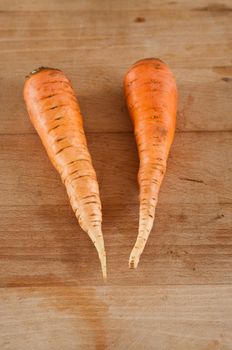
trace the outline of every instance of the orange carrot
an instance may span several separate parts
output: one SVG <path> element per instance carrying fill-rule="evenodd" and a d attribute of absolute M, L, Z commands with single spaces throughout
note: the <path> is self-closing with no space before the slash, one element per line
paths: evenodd
<path fill-rule="evenodd" d="M 177 90 L 174 76 L 166 64 L 160 60 L 155 58 L 151 58 L 138 61 L 130 68 L 125 77 L 124 84 L 125 95 L 129 112 L 133 122 L 134 128 L 134 132 L 138 149 L 140 164 L 138 176 L 138 181 L 140 189 L 140 201 L 139 230 L 136 243 L 130 255 L 129 264 L 130 268 L 136 268 L 154 223 L 155 210 L 157 203 L 160 187 L 166 170 L 166 166 L 169 152 L 174 136 L 175 131 L 177 100 Z"/>
<path fill-rule="evenodd" d="M 82 229 L 88 233 L 98 252 L 104 278 L 106 278 L 106 257 L 103 236 L 101 226 L 102 221 L 101 204 L 98 184 L 88 149 L 84 131 L 82 117 L 76 96 L 70 82 L 61 70 L 41 67 L 30 74 L 25 81 L 24 90 L 24 97 L 30 118 L 41 139 L 44 146 L 52 163 L 60 175 L 67 191 L 72 208 L 77 218 Z"/>

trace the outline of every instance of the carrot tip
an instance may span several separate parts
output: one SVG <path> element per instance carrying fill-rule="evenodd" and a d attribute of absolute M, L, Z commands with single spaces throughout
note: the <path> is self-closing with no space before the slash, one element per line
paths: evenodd
<path fill-rule="evenodd" d="M 27 79 L 36 74 L 44 70 L 58 70 L 59 72 L 59 69 L 55 68 L 48 67 L 44 66 L 40 66 L 42 67 L 39 67 L 31 71 L 25 78 Z"/>
<path fill-rule="evenodd" d="M 99 257 L 101 265 L 102 273 L 104 281 L 108 280 L 107 279 L 107 275 L 106 264 L 106 259 L 105 254 L 103 255 L 102 253 L 101 257 L 99 254 Z"/>
<path fill-rule="evenodd" d="M 138 265 L 140 257 L 140 253 L 139 255 L 137 254 L 133 251 L 132 252 L 129 259 L 129 268 L 132 269 L 136 269 Z"/>
<path fill-rule="evenodd" d="M 98 253 L 99 258 L 101 265 L 102 272 L 103 278 L 105 281 L 107 278 L 106 257 L 104 242 L 101 229 L 99 228 L 93 230 L 93 229 L 88 231 L 88 233 L 92 241 L 93 242 Z M 97 240 L 96 238 L 97 236 Z"/>
<path fill-rule="evenodd" d="M 129 264 L 129 268 L 131 269 L 135 269 L 134 262 L 135 261 L 130 261 Z"/>

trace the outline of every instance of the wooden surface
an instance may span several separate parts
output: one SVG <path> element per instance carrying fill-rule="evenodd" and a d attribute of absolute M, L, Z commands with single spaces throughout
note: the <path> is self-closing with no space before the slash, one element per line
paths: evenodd
<path fill-rule="evenodd" d="M 79 349 L 116 350 L 228 350 L 232 349 L 232 133 L 232 25 L 232 4 L 230 0 L 160 1 L 42 0 L 38 1 L 0 0 L 0 63 L 1 67 L 0 182 L 0 350 L 75 350 Z M 58 175 L 49 162 L 38 137 L 29 121 L 22 98 L 23 77 L 31 70 L 41 65 L 58 67 L 64 70 L 71 79 L 77 92 L 84 117 L 89 145 L 99 180 L 103 207 L 104 231 L 108 260 L 108 282 L 103 284 L 97 255 L 88 237 L 81 231 L 69 206 L 67 196 Z M 180 94 L 176 137 L 171 152 L 166 176 L 160 194 L 155 225 L 137 271 L 127 269 L 128 257 L 137 235 L 138 217 L 138 190 L 136 180 L 138 161 L 130 120 L 126 110 L 122 92 L 122 78 L 127 68 L 138 58 L 159 56 L 170 65 L 176 76 Z"/>

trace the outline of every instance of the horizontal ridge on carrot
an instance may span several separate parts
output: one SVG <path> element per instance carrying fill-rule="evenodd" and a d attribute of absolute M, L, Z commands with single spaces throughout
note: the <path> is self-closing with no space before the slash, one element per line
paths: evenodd
<path fill-rule="evenodd" d="M 76 96 L 70 82 L 61 70 L 50 68 L 42 67 L 30 73 L 25 82 L 24 89 L 24 97 L 29 115 L 32 122 L 41 139 L 43 144 L 52 163 L 60 175 L 67 191 L 72 208 L 78 220 L 81 227 L 89 236 L 97 249 L 102 269 L 103 277 L 106 278 L 106 257 L 104 245 L 104 241 L 101 226 L 102 220 L 101 203 L 99 193 L 99 188 L 95 171 L 93 167 L 83 127 L 82 117 Z"/>
<path fill-rule="evenodd" d="M 169 67 L 162 61 L 156 58 L 149 58 L 138 61 L 130 68 L 125 77 L 124 82 L 124 88 L 125 96 L 128 108 L 134 127 L 134 132 L 136 140 L 140 162 L 138 176 L 138 180 L 140 191 L 139 231 L 136 242 L 129 258 L 129 268 L 136 268 L 154 223 L 155 211 L 158 199 L 159 190 L 165 173 L 169 151 L 174 137 L 176 120 L 177 98 L 177 89 L 175 79 Z"/>

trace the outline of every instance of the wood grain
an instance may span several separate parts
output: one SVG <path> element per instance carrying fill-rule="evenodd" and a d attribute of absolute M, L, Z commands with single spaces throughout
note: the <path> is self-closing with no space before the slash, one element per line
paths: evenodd
<path fill-rule="evenodd" d="M 168 164 L 168 170 L 160 193 L 160 203 L 172 204 L 191 203 L 199 204 L 218 203 L 232 203 L 232 191 L 231 176 L 232 168 L 231 149 L 232 145 L 231 132 L 215 133 L 185 133 L 177 134 L 171 152 Z M 0 165 L 1 170 L 0 177 L 0 188 L 1 194 L 0 205 L 39 205 L 50 204 L 63 205 L 68 203 L 67 196 L 64 188 L 58 175 L 53 168 L 37 135 L 2 135 L 0 139 L 1 156 Z M 138 166 L 137 152 L 133 135 L 129 134 L 107 133 L 88 134 L 89 146 L 98 177 L 103 204 L 107 209 L 107 203 L 124 205 L 138 202 L 137 176 Z"/>
<path fill-rule="evenodd" d="M 138 350 L 142 348 L 158 350 L 163 349 L 193 350 L 197 349 L 212 350 L 230 350 L 232 340 L 230 331 L 232 324 L 231 314 L 232 310 L 231 304 L 232 286 L 172 286 L 162 286 L 129 288 L 113 287 L 94 287 L 18 288 L 5 289 L 1 293 L 1 299 L 4 303 L 0 313 L 1 338 L 0 342 L 1 348 L 14 350 L 30 348 L 32 343 L 34 350 L 46 349 L 53 350 L 66 348 L 70 350 L 79 349 L 128 349 Z"/>
<path fill-rule="evenodd" d="M 156 1 L 147 1 L 142 8 L 138 1 L 129 1 L 127 5 L 122 1 L 116 4 L 104 2 L 100 11 L 98 1 L 69 1 L 68 6 L 59 1 L 50 1 L 37 4 L 24 1 L 19 5 L 12 6 L 8 4 L 8 11 L 0 11 L 0 53 L 0 64 L 4 68 L 1 73 L 1 82 L 11 87 L 0 98 L 3 114 L 0 133 L 30 133 L 34 132 L 28 120 L 22 97 L 23 78 L 31 70 L 41 65 L 62 68 L 72 80 L 79 97 L 81 107 L 85 117 L 86 130 L 90 132 L 120 132 L 131 131 L 131 125 L 126 110 L 122 93 L 122 79 L 129 66 L 139 58 L 149 56 L 159 56 L 169 63 L 176 76 L 180 94 L 178 121 L 177 127 L 178 131 L 205 131 L 232 130 L 231 108 L 232 104 L 230 96 L 232 92 L 231 73 L 231 26 L 232 12 L 227 1 L 215 6 L 207 1 L 194 2 L 184 1 L 171 4 L 165 1 L 161 7 Z M 135 18 L 143 18 L 143 22 L 137 22 Z M 18 57 L 16 65 L 12 57 Z M 14 98 L 12 102 L 12 91 L 14 91 Z"/>
<path fill-rule="evenodd" d="M 231 101 L 232 87 L 231 81 L 232 77 L 232 67 L 217 64 L 211 68 L 173 68 L 176 74 L 179 91 L 179 108 L 177 122 L 177 132 L 202 131 L 228 131 L 232 130 L 232 120 L 231 115 L 232 103 Z M 102 67 L 96 64 L 93 67 L 86 63 L 85 57 L 74 66 L 71 67 L 64 64 L 60 64 L 52 59 L 48 62 L 43 63 L 49 66 L 56 66 L 64 69 L 72 80 L 76 92 L 77 92 L 82 112 L 84 116 L 85 128 L 87 132 L 132 132 L 132 126 L 126 108 L 123 95 L 122 84 L 123 77 L 131 62 L 135 61 L 136 57 L 131 59 L 126 65 L 120 67 L 116 70 L 110 66 L 106 65 Z M 32 69 L 42 64 L 42 60 L 28 67 L 29 61 L 25 62 L 25 68 L 21 71 L 14 74 L 13 81 L 9 76 L 9 69 L 1 74 L 2 84 L 10 84 L 10 90 L 0 96 L 0 100 L 2 111 L 2 117 L 0 127 L 0 134 L 30 134 L 35 132 L 28 118 L 22 97 L 22 91 L 24 76 Z M 14 92 L 14 99 L 12 102 L 12 89 Z M 8 61 L 8 56 L 3 59 Z M 88 82 L 91 77 L 91 83 Z"/>
<path fill-rule="evenodd" d="M 162 203 L 158 209 L 156 224 L 143 255 L 139 269 L 131 272 L 127 267 L 129 254 L 137 233 L 137 206 L 132 205 L 122 206 L 113 206 L 113 210 L 105 212 L 103 225 L 108 259 L 108 268 L 109 272 L 108 285 L 133 285 L 137 287 L 141 285 L 174 284 L 194 284 L 231 283 L 232 244 L 231 229 L 231 205 L 210 205 L 206 210 L 204 206 L 191 205 L 173 206 L 167 211 Z M 69 207 L 44 205 L 37 207 L 21 207 L 0 208 L 0 214 L 3 219 L 0 232 L 1 254 L 0 286 L 20 286 L 99 285 L 103 284 L 100 268 L 97 255 L 87 236 L 80 230 L 74 217 Z"/>
<path fill-rule="evenodd" d="M 231 4 L 230 0 L 218 0 L 216 5 L 208 0 L 195 0 L 194 3 L 184 0 L 173 1 L 165 0 L 160 3 L 159 1 L 151 0 L 143 2 L 139 0 L 131 0 L 126 2 L 123 0 L 119 0 L 116 2 L 108 2 L 107 0 L 103 0 L 100 8 L 98 0 L 85 0 L 84 2 L 80 1 L 70 0 L 66 3 L 58 0 L 49 0 L 51 1 L 42 0 L 38 3 L 34 1 L 26 0 L 22 1 L 12 0 L 9 4 L 7 0 L 1 0 L 1 10 L 6 11 L 11 11 L 15 10 L 20 11 L 43 11 L 47 10 L 54 11 L 54 9 L 61 11 L 86 10 L 90 11 L 93 10 L 101 13 L 106 8 L 109 12 L 117 10 L 123 11 L 128 10 L 132 11 L 137 10 L 155 10 L 161 11 L 162 9 L 171 10 L 176 7 L 181 10 L 184 10 L 195 7 L 199 11 L 220 14 L 231 12 L 230 6 Z"/>
<path fill-rule="evenodd" d="M 0 0 L 0 100 L 1 108 L 0 143 L 0 350 L 55 350 L 59 349 L 134 350 L 230 350 L 232 346 L 231 330 L 232 326 L 232 162 L 231 158 L 232 104 L 232 54 L 231 36 L 232 5 L 230 0 L 161 1 L 117 0 L 67 0 L 13 1 Z M 88 238 L 79 228 L 58 175 L 52 167 L 27 115 L 22 96 L 24 77 L 31 70 L 41 65 L 62 68 L 70 78 L 77 93 L 83 114 L 89 145 L 100 186 L 103 209 L 103 227 L 108 259 L 108 282 L 103 283 L 96 251 Z M 123 76 L 130 65 L 140 58 L 153 56 L 163 58 L 175 72 L 180 96 L 179 100 L 176 137 L 171 152 L 166 177 L 161 190 L 155 224 L 137 271 L 132 271 L 127 268 L 129 254 L 134 243 L 138 225 L 138 193 L 137 180 L 138 158 L 130 121 L 125 105 L 122 88 Z"/>
<path fill-rule="evenodd" d="M 176 283 L 180 284 L 231 283 L 231 264 L 232 260 L 230 231 L 232 227 L 231 214 L 232 204 L 231 199 L 232 195 L 231 180 L 232 163 L 230 156 L 232 141 L 230 133 L 189 133 L 177 134 L 169 162 L 167 175 L 161 191 L 155 226 L 142 259 L 142 263 L 139 271 L 132 272 L 127 269 L 128 256 L 137 233 L 138 219 L 138 192 L 136 181 L 138 162 L 132 134 L 89 134 L 88 140 L 99 180 L 103 204 L 104 230 L 108 254 L 109 282 L 113 284 L 143 285 Z M 25 135 L 7 136 L 3 135 L 0 142 L 2 153 L 2 173 L 0 178 L 1 204 L 0 211 L 4 219 L 1 238 L 2 242 L 0 283 L 7 286 L 11 285 L 84 284 L 102 283 L 96 253 L 89 240 L 80 229 L 69 206 L 67 196 L 58 175 L 50 164 L 38 137 L 34 135 Z M 7 223 L 15 221 L 17 217 L 17 223 L 9 229 Z M 8 231 L 7 242 L 4 244 L 6 230 Z M 14 234 L 10 241 L 10 234 Z"/>

